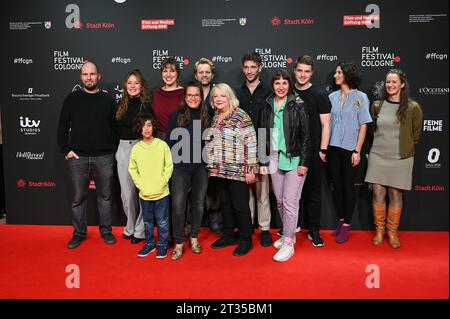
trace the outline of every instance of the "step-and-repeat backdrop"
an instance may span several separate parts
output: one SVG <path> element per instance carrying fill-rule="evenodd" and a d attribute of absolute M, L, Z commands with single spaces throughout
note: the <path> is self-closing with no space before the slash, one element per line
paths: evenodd
<path fill-rule="evenodd" d="M 333 91 L 332 75 L 339 60 L 356 61 L 364 78 L 361 88 L 373 100 L 373 90 L 391 67 L 397 67 L 407 72 L 411 86 L 411 94 L 422 106 L 424 113 L 424 132 L 415 156 L 413 190 L 405 193 L 405 210 L 401 225 L 402 229 L 417 230 L 448 230 L 448 120 L 449 116 L 448 45 L 448 1 L 440 0 L 377 1 L 345 0 L 341 1 L 309 0 L 200 0 L 178 1 L 111 0 L 91 1 L 85 0 L 63 1 L 43 0 L 35 1 L 16 0 L 1 3 L 1 23 L 3 85 L 1 92 L 1 102 L 8 223 L 27 224 L 71 224 L 71 193 L 64 156 L 57 150 L 56 135 L 60 109 L 67 94 L 80 87 L 79 73 L 84 60 L 92 60 L 98 64 L 102 75 L 101 86 L 118 100 L 122 94 L 121 83 L 126 72 L 135 68 L 140 68 L 152 88 L 161 85 L 159 66 L 167 56 L 173 56 L 180 62 L 183 83 L 192 78 L 194 64 L 201 56 L 211 59 L 216 67 L 215 82 L 226 82 L 234 87 L 242 83 L 241 58 L 244 53 L 255 50 L 261 54 L 264 66 L 262 78 L 266 83 L 277 68 L 284 68 L 292 72 L 297 57 L 304 54 L 312 55 L 316 61 L 313 83 L 324 90 Z M 371 189 L 363 181 L 366 165 L 363 160 L 357 181 L 358 199 L 352 227 L 363 229 L 371 228 Z M 328 184 L 324 182 L 323 228 L 332 228 L 335 219 Z M 120 188 L 117 181 L 114 211 L 114 224 L 124 223 L 120 200 Z M 90 193 L 89 223 L 95 224 L 97 220 L 95 194 L 93 189 Z"/>

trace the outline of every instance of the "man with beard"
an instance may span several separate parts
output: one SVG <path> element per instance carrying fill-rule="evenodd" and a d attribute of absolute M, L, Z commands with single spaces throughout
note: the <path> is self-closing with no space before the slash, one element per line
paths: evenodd
<path fill-rule="evenodd" d="M 60 116 L 58 131 L 58 144 L 68 163 L 70 180 L 73 189 L 72 204 L 72 211 L 74 232 L 72 238 L 67 245 L 70 250 L 78 247 L 87 235 L 87 206 L 90 174 L 94 177 L 97 195 L 97 203 L 99 214 L 99 228 L 105 244 L 114 244 L 116 240 L 112 233 L 111 222 L 112 200 L 113 166 L 113 155 L 116 149 L 114 126 L 114 117 L 115 103 L 112 97 L 98 88 L 98 82 L 101 77 L 96 64 L 87 61 L 82 67 L 80 77 L 84 87 L 69 94 L 64 101 Z"/>
<path fill-rule="evenodd" d="M 210 92 L 214 85 L 212 82 L 215 74 L 215 67 L 212 61 L 206 58 L 202 57 L 194 64 L 194 78 L 201 84 L 204 98 L 204 102 L 207 107 L 210 118 L 210 123 L 214 116 L 215 110 L 211 105 L 210 96 Z M 206 201 L 207 214 L 204 215 L 208 219 L 210 229 L 220 237 L 222 234 L 222 217 L 218 195 L 218 185 L 214 179 L 209 179 Z M 190 221 L 189 216 L 187 221 Z"/>
<path fill-rule="evenodd" d="M 256 52 L 244 54 L 242 61 L 242 70 L 246 80 L 242 85 L 236 89 L 236 94 L 240 102 L 240 106 L 250 117 L 256 131 L 258 131 L 258 127 L 260 110 L 265 106 L 267 97 L 270 93 L 270 89 L 260 80 L 260 75 L 263 66 L 261 56 Z M 252 219 L 254 221 L 255 211 L 255 197 L 253 192 L 256 193 L 258 224 L 261 231 L 261 237 L 260 242 L 263 247 L 268 247 L 272 245 L 272 240 L 270 232 L 270 225 L 271 215 L 269 197 L 269 175 L 258 174 L 258 181 L 254 185 L 254 190 L 251 186 L 249 192 L 250 198 L 249 203 Z"/>
<path fill-rule="evenodd" d="M 201 84 L 203 90 L 204 102 L 208 109 L 211 119 L 214 115 L 215 110 L 212 108 L 210 98 L 210 92 L 213 86 L 212 80 L 214 79 L 215 71 L 215 67 L 212 61 L 206 58 L 201 58 L 194 64 L 194 76 L 195 80 Z"/>

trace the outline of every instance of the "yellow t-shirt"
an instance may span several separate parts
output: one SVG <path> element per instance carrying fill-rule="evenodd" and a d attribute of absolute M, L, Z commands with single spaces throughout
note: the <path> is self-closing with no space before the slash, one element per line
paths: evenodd
<path fill-rule="evenodd" d="M 135 144 L 131 152 L 129 166 L 129 172 L 136 186 L 139 190 L 139 197 L 145 200 L 159 200 L 170 194 L 168 182 L 173 172 L 173 163 L 169 146 L 162 140 L 155 137 L 150 145 L 142 141 Z"/>

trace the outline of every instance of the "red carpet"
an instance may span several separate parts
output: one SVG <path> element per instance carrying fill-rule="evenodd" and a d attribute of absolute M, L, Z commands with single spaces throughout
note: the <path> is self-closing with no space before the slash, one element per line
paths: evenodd
<path fill-rule="evenodd" d="M 188 249 L 182 259 L 173 262 L 169 257 L 158 261 L 153 253 L 144 259 L 135 256 L 142 244 L 133 245 L 121 237 L 122 227 L 113 228 L 119 242 L 111 247 L 103 243 L 97 227 L 90 227 L 88 238 L 76 250 L 67 250 L 66 245 L 72 234 L 72 228 L 67 226 L 42 226 L 0 225 L 0 298 L 165 298 L 176 299 L 245 298 L 253 299 L 354 298 L 449 298 L 449 232 L 400 232 L 402 247 L 397 250 L 391 249 L 386 241 L 380 248 L 371 244 L 372 232 L 352 231 L 349 243 L 337 245 L 328 231 L 322 231 L 326 246 L 322 248 L 313 248 L 303 231 L 297 235 L 296 253 L 288 262 L 278 263 L 271 259 L 276 250 L 272 247 L 264 248 L 259 245 L 259 236 L 254 236 L 254 248 L 246 257 L 232 257 L 233 246 L 215 251 L 209 247 L 216 237 L 204 228 L 199 237 L 204 249 L 203 254 L 195 255 Z M 80 270 L 80 288 L 66 288 L 66 266 L 70 264 L 77 264 Z M 365 269 L 368 264 L 376 264 L 380 270 L 380 288 L 366 288 L 366 277 L 370 275 Z"/>

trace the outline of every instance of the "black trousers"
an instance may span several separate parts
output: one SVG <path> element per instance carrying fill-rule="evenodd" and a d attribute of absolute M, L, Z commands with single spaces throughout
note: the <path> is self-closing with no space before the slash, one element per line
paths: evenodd
<path fill-rule="evenodd" d="M 356 201 L 355 194 L 355 179 L 358 166 L 352 167 L 351 160 L 352 152 L 338 147 L 333 147 L 331 145 L 328 149 L 327 160 L 329 171 L 332 183 L 333 199 L 336 212 L 339 219 L 344 219 L 344 223 L 351 224 L 352 217 Z"/>
<path fill-rule="evenodd" d="M 190 234 L 190 238 L 197 238 L 200 230 L 204 209 L 205 198 L 208 185 L 208 173 L 206 167 L 202 166 L 193 171 L 183 171 L 185 170 L 175 168 L 171 179 L 172 189 L 172 218 L 173 232 L 177 245 L 185 242 L 184 229 L 186 218 L 186 209 L 189 191 L 191 196 L 190 213 L 190 223 L 191 227 Z"/>
<path fill-rule="evenodd" d="M 321 201 L 322 179 L 323 171 L 323 163 L 319 155 L 319 150 L 313 150 L 310 159 L 307 176 L 303 187 L 302 196 L 300 202 L 301 211 L 304 215 L 306 227 L 311 230 L 311 229 L 320 230 L 321 212 L 322 208 Z"/>
<path fill-rule="evenodd" d="M 217 179 L 219 186 L 218 188 L 223 220 L 223 230 L 224 236 L 233 237 L 234 226 L 237 225 L 239 232 L 239 240 L 251 242 L 252 230 L 252 225 L 251 214 L 249 206 L 249 186 L 244 182 L 221 178 Z"/>

